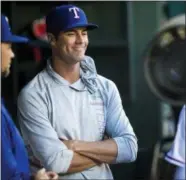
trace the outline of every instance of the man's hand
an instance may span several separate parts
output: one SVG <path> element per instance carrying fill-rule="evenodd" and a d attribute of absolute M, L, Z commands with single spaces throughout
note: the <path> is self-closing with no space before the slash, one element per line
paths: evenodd
<path fill-rule="evenodd" d="M 44 168 L 42 169 L 40 169 L 36 174 L 34 180 L 57 180 L 58 178 L 58 177 L 57 173 L 51 171 L 47 172 L 46 171 Z"/>

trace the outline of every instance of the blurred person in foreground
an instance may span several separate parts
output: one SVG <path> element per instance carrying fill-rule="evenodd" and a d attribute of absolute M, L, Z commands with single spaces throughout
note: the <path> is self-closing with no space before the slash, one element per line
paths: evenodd
<path fill-rule="evenodd" d="M 58 175 L 53 172 L 46 172 L 44 168 L 39 170 L 35 175 L 31 176 L 30 173 L 27 153 L 21 136 L 16 127 L 1 97 L 1 176 L 2 180 L 39 180 L 57 179 Z M 1 14 L 1 78 L 6 78 L 10 73 L 10 69 L 12 58 L 14 58 L 14 54 L 11 47 L 12 43 L 27 43 L 29 39 L 22 37 L 13 35 L 10 30 L 7 17 Z"/>
<path fill-rule="evenodd" d="M 27 84 L 20 93 L 18 100 L 18 116 L 24 139 L 30 154 L 33 171 L 39 167 L 45 167 L 46 169 L 58 172 L 63 179 L 114 179 L 109 164 L 124 163 L 132 162 L 136 160 L 138 147 L 136 136 L 123 108 L 119 92 L 114 82 L 98 74 L 93 59 L 85 54 L 89 42 L 88 35 L 88 31 L 97 28 L 97 25 L 93 24 L 87 22 L 87 18 L 83 10 L 76 6 L 72 5 L 67 5 L 54 8 L 46 15 L 46 25 L 48 38 L 52 51 L 52 57 L 48 59 L 46 68 L 35 76 L 32 81 Z M 104 139 L 105 132 L 109 137 L 109 139 Z"/>
<path fill-rule="evenodd" d="M 184 105 L 180 113 L 177 128 L 176 134 L 171 148 L 167 154 L 166 153 L 165 160 L 167 161 L 171 164 L 173 165 L 172 170 L 169 176 L 169 179 L 180 180 L 185 180 L 186 178 L 185 164 L 186 166 L 185 151 L 185 138 L 186 134 L 185 133 L 186 129 L 186 125 L 185 121 L 186 117 L 186 105 Z"/>

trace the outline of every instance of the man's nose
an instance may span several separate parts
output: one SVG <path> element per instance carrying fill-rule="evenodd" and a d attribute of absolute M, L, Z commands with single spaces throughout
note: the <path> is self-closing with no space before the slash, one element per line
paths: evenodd
<path fill-rule="evenodd" d="M 83 43 L 83 35 L 79 34 L 78 34 L 76 38 L 76 42 L 79 43 Z"/>
<path fill-rule="evenodd" d="M 11 52 L 11 58 L 14 58 L 15 56 L 14 52 L 12 50 Z"/>

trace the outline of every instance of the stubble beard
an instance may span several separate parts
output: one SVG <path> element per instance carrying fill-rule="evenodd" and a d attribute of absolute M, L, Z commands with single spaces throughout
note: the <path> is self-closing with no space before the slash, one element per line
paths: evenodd
<path fill-rule="evenodd" d="M 63 58 L 65 58 L 67 63 L 70 64 L 74 64 L 79 63 L 84 60 L 85 55 L 84 55 L 80 57 L 73 55 L 75 56 L 67 56 Z"/>

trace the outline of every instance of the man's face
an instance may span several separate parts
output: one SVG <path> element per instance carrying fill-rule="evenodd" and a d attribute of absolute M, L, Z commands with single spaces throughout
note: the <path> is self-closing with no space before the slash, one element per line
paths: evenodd
<path fill-rule="evenodd" d="M 10 73 L 11 62 L 12 60 L 10 59 L 14 58 L 14 54 L 12 50 L 11 43 L 1 43 L 1 74 L 3 77 L 7 77 Z"/>
<path fill-rule="evenodd" d="M 56 52 L 60 58 L 61 59 L 67 63 L 70 64 L 74 64 L 83 60 L 89 42 L 88 39 L 88 34 L 86 28 L 75 28 L 75 29 L 65 32 L 61 32 L 58 37 L 55 44 Z"/>

